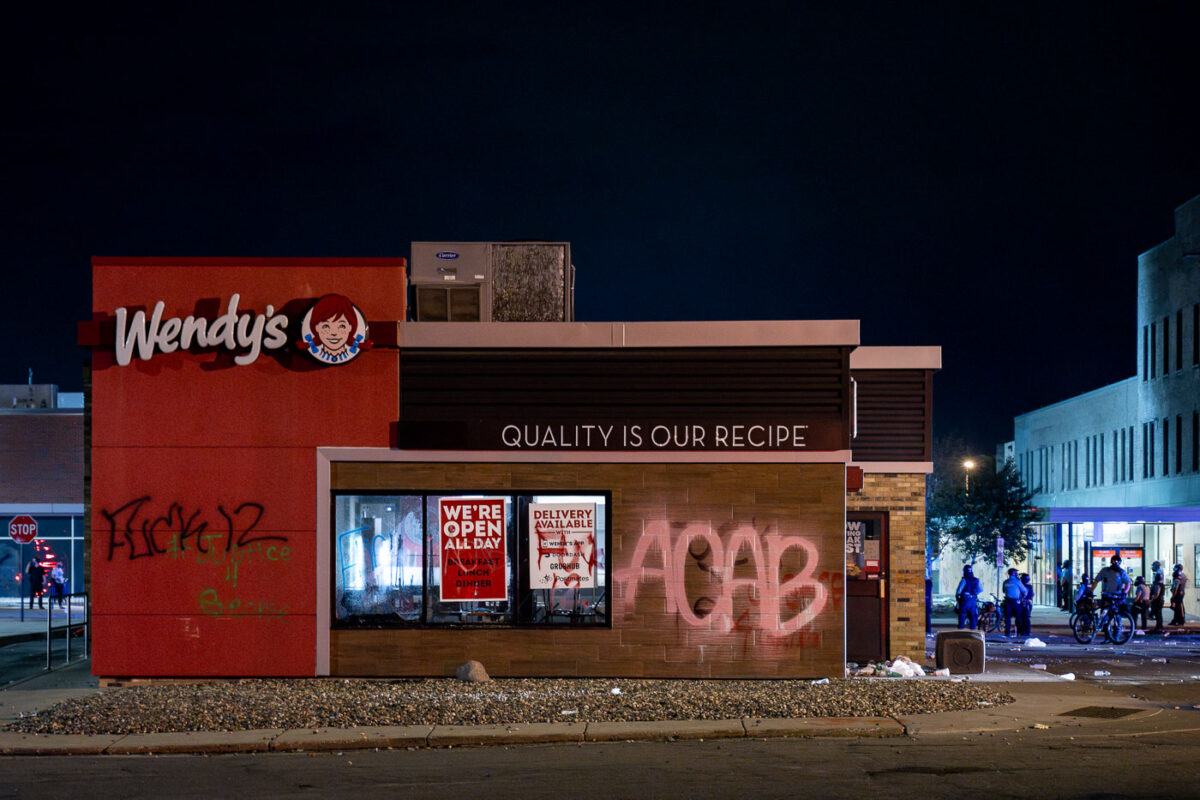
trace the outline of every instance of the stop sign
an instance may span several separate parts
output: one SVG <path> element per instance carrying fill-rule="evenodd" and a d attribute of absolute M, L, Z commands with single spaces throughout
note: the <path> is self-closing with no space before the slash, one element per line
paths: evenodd
<path fill-rule="evenodd" d="M 10 522 L 8 528 L 9 536 L 14 540 L 22 544 L 28 543 L 37 537 L 37 523 L 32 517 L 25 515 L 21 515 L 13 518 Z"/>

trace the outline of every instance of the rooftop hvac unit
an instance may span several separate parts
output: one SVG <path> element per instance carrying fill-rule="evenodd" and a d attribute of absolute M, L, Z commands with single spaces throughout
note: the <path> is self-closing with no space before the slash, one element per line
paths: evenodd
<path fill-rule="evenodd" d="M 499 242 L 449 243 L 413 242 L 411 252 L 410 279 L 414 292 L 414 318 L 418 321 L 573 321 L 573 267 L 571 263 L 569 242 Z"/>

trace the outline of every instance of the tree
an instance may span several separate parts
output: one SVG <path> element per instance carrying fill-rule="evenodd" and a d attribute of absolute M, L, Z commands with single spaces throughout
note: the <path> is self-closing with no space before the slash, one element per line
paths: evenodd
<path fill-rule="evenodd" d="M 997 471 L 990 457 L 975 457 L 976 468 L 970 472 L 969 491 L 960 458 L 949 460 L 945 469 L 936 472 L 929 480 L 927 502 L 927 557 L 932 560 L 947 546 L 952 545 L 970 562 L 982 558 L 994 562 L 997 552 L 997 541 L 1001 536 L 1004 541 L 1003 564 L 1023 561 L 1034 543 L 1034 531 L 1029 525 L 1039 519 L 1039 511 L 1031 505 L 1032 493 L 1024 486 L 1014 462 L 1010 459 Z"/>

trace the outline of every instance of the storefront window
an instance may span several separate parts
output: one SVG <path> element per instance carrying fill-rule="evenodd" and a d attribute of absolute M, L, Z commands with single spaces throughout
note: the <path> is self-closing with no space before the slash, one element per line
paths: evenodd
<path fill-rule="evenodd" d="M 422 554 L 422 500 L 421 496 L 365 495 L 342 495 L 335 498 L 334 548 L 336 565 L 334 577 L 335 621 L 365 624 L 420 620 L 423 605 L 423 590 L 421 576 Z"/>
<path fill-rule="evenodd" d="M 63 566 L 65 581 L 64 592 L 85 592 L 82 519 L 78 517 L 34 515 L 38 526 L 38 538 L 27 544 L 22 545 L 6 536 L 0 539 L 0 605 L 16 605 L 27 596 L 28 589 L 25 583 L 24 568 L 34 556 L 49 570 L 57 563 Z"/>
<path fill-rule="evenodd" d="M 334 567 L 334 627 L 387 627 L 409 625 L 607 625 L 607 586 L 610 495 L 606 492 L 579 494 L 531 494 L 420 493 L 386 494 L 336 492 L 333 505 Z"/>

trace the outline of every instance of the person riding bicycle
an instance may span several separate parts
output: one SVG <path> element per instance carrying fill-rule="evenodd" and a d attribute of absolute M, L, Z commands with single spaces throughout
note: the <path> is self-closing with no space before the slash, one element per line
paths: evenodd
<path fill-rule="evenodd" d="M 973 575 L 973 571 L 971 565 L 965 565 L 963 569 L 963 576 L 956 590 L 956 598 L 958 602 L 958 624 L 960 629 L 966 627 L 963 622 L 970 621 L 969 629 L 974 629 L 978 627 L 979 616 L 978 611 L 978 596 L 982 590 L 979 579 Z"/>
<path fill-rule="evenodd" d="M 1079 587 L 1072 602 L 1078 607 L 1081 603 L 1088 607 L 1094 600 L 1093 595 L 1092 584 L 1085 572 L 1081 575 Z M 1076 610 L 1085 610 L 1077 608 Z"/>
<path fill-rule="evenodd" d="M 1128 574 L 1121 566 L 1121 559 L 1119 555 L 1113 555 L 1110 560 L 1110 565 L 1101 569 L 1096 575 L 1092 585 L 1093 593 L 1097 585 L 1102 585 L 1102 600 L 1112 600 L 1116 606 L 1124 603 L 1131 583 Z"/>

